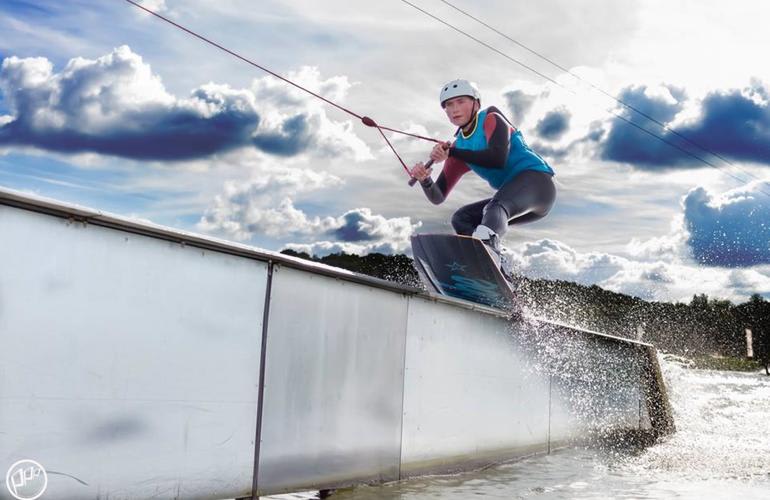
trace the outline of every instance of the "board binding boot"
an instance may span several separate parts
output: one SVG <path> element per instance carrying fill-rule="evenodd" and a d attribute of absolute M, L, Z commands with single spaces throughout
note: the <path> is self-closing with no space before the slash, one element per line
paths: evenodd
<path fill-rule="evenodd" d="M 514 284 L 513 271 L 513 264 L 509 257 L 501 251 L 500 239 L 497 233 L 490 228 L 484 225 L 479 225 L 475 230 L 471 236 L 480 240 L 491 250 L 491 255 L 498 265 L 503 276 L 510 284 Z"/>

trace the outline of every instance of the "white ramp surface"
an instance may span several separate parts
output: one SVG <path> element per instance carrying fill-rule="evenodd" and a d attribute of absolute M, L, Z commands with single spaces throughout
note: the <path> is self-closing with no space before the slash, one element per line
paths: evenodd
<path fill-rule="evenodd" d="M 0 252 L 0 431 L 0 457 L 3 463 L 32 458 L 51 471 L 48 488 L 51 498 L 96 498 L 101 493 L 129 498 L 170 497 L 196 498 L 202 492 L 225 495 L 251 490 L 253 467 L 259 361 L 267 265 L 260 262 L 105 228 L 0 206 L 0 229 L 14 238 L 3 238 Z"/>

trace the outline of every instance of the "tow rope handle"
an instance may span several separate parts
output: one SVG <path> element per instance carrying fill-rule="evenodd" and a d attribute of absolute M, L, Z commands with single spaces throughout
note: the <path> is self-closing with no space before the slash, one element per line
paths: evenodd
<path fill-rule="evenodd" d="M 433 159 L 429 159 L 424 165 L 426 169 L 431 167 L 434 162 Z M 412 176 L 408 183 L 410 187 L 414 185 L 417 181 L 417 178 L 413 177 Z"/>
<path fill-rule="evenodd" d="M 434 162 L 433 159 L 429 159 L 424 165 L 424 168 L 430 168 Z M 417 181 L 417 179 L 413 177 L 412 176 L 408 183 L 410 187 L 414 185 Z M 448 147 L 444 144 L 440 143 L 444 149 L 448 149 Z"/>

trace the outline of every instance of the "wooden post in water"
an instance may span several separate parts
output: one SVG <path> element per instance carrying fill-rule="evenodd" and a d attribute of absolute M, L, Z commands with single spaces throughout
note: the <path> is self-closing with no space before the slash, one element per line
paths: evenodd
<path fill-rule="evenodd" d="M 750 328 L 746 328 L 745 330 L 747 350 L 747 357 L 750 358 L 754 358 L 753 345 L 753 340 L 752 331 Z"/>
<path fill-rule="evenodd" d="M 675 431 L 673 415 L 655 350 L 654 346 L 641 346 L 640 349 L 645 353 L 642 357 L 642 385 L 644 389 L 647 411 L 649 416 L 654 438 L 662 437 Z"/>

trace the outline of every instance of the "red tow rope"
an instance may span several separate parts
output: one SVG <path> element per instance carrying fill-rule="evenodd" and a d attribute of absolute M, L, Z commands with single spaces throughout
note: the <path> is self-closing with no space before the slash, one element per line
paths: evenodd
<path fill-rule="evenodd" d="M 142 10 L 203 41 L 249 64 L 307 93 L 315 97 L 360 120 L 366 126 L 377 128 L 380 133 L 399 161 L 402 165 L 407 174 L 411 177 L 411 172 L 384 133 L 383 130 L 413 137 L 436 143 L 440 143 L 443 141 L 391 128 L 378 125 L 374 120 L 369 117 L 360 115 L 272 71 L 237 53 L 191 30 L 139 4 L 133 0 L 124 0 Z M 411 179 L 410 185 L 414 184 L 414 178 Z"/>

